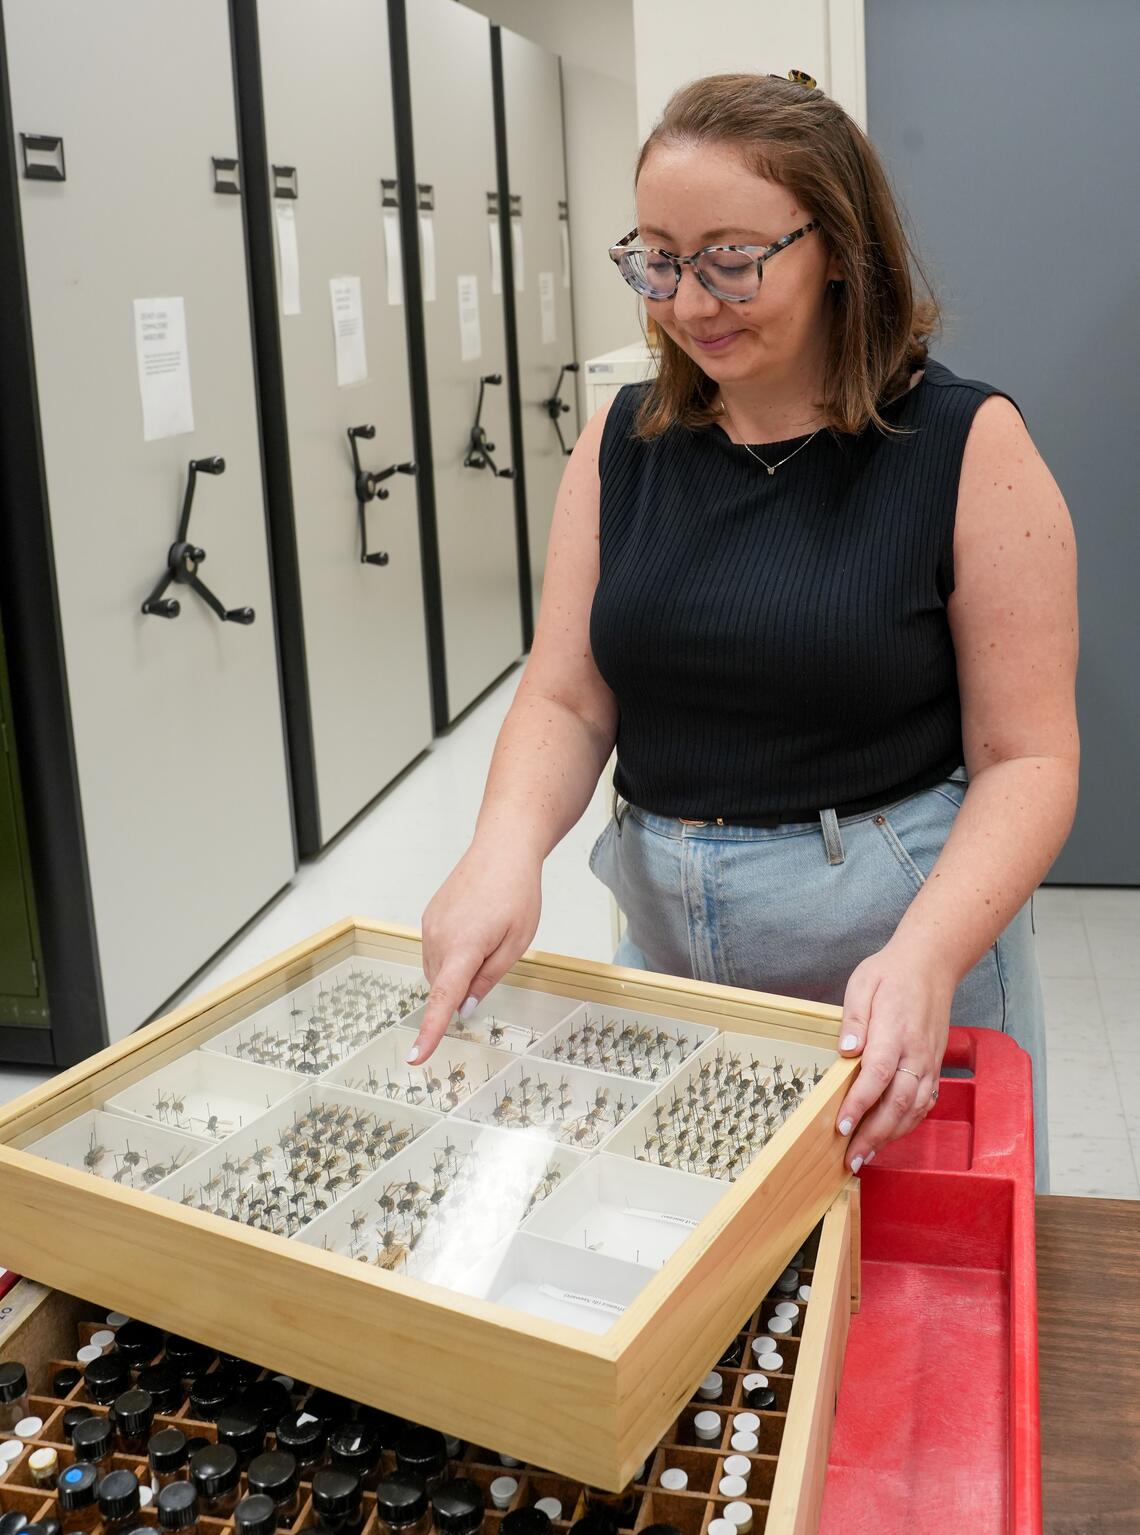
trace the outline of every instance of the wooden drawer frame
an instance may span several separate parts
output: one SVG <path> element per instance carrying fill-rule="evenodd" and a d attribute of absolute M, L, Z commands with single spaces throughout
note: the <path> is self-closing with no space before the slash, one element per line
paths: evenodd
<path fill-rule="evenodd" d="M 5 1211 L 4 1260 L 18 1272 L 287 1372 L 431 1425 L 600 1487 L 623 1487 L 752 1309 L 848 1182 L 835 1116 L 858 1065 L 838 1058 L 807 1099 L 607 1332 L 597 1336 L 264 1233 L 44 1161 L 19 1149 L 332 965 L 355 955 L 419 966 L 421 945 L 414 930 L 349 918 L 111 1047 L 8 1106 L 0 1116 L 0 1200 Z M 835 1049 L 841 1009 L 531 951 L 505 978 L 511 985 L 707 1023 L 742 1033 Z M 829 1423 L 835 1399 L 820 1399 L 845 1334 L 850 1282 L 838 1258 L 827 1335 L 820 1343 L 803 1462 L 814 1461 L 818 1414 Z"/>

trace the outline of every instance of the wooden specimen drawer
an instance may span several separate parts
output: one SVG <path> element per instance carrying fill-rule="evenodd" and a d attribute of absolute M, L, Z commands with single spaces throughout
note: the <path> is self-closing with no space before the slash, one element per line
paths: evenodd
<path fill-rule="evenodd" d="M 404 1064 L 426 991 L 415 932 L 349 919 L 51 1080 L 0 1113 L 0 1187 L 5 1262 L 25 1275 L 145 1320 L 584 1483 L 619 1490 L 683 1419 L 694 1390 L 829 1208 L 824 1293 L 817 1278 L 796 1355 L 803 1446 L 790 1418 L 765 1509 L 769 1529 L 810 1529 L 795 1519 L 805 1481 L 822 1472 L 854 1273 L 843 1143 L 833 1122 L 858 1065 L 835 1054 L 839 1009 L 539 953 L 526 955 L 465 1025 L 457 1022 L 424 1066 Z M 765 1316 L 778 1347 L 796 1342 L 794 1318 Z"/>

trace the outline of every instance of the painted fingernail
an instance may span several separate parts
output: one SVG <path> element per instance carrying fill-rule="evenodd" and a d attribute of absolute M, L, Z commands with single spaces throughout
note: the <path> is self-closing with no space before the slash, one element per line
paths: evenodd
<path fill-rule="evenodd" d="M 421 1051 L 420 1041 L 417 1039 L 408 1052 L 405 1059 L 407 1063 L 413 1063 L 419 1058 Z"/>
<path fill-rule="evenodd" d="M 851 1133 L 853 1126 L 852 1119 L 845 1118 L 839 1122 L 839 1132 L 845 1137 Z"/>
<path fill-rule="evenodd" d="M 864 1161 L 865 1165 L 870 1163 L 874 1158 L 877 1150 L 873 1149 L 865 1156 Z"/>
<path fill-rule="evenodd" d="M 841 1039 L 840 1046 L 841 1050 L 850 1050 L 856 1048 L 858 1041 L 857 1035 L 852 1034 L 847 1034 Z"/>
<path fill-rule="evenodd" d="M 865 1159 L 861 1156 L 856 1156 L 851 1163 L 851 1170 L 853 1173 L 857 1173 L 863 1164 Z"/>
<path fill-rule="evenodd" d="M 469 996 L 463 1003 L 458 1012 L 459 1019 L 462 1021 L 467 1021 L 479 1005 L 477 997 Z"/>

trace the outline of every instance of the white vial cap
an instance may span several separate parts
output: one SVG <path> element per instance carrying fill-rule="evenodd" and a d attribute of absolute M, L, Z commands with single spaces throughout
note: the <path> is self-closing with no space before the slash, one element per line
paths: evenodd
<path fill-rule="evenodd" d="M 721 1395 L 723 1387 L 723 1377 L 714 1370 L 708 1374 L 701 1383 L 697 1391 L 700 1397 L 707 1400 L 715 1400 Z"/>
<path fill-rule="evenodd" d="M 802 1284 L 798 1290 L 798 1297 L 800 1301 L 805 1302 L 811 1301 L 812 1288 L 810 1284 Z"/>
<path fill-rule="evenodd" d="M 780 1337 L 792 1332 L 793 1323 L 790 1318 L 783 1316 L 773 1316 L 767 1324 L 770 1334 Z"/>
<path fill-rule="evenodd" d="M 694 1421 L 694 1429 L 697 1437 L 708 1440 L 719 1437 L 722 1430 L 721 1418 L 716 1412 L 704 1411 L 696 1414 Z"/>
<path fill-rule="evenodd" d="M 102 1349 L 114 1343 L 115 1337 L 114 1331 L 107 1329 L 102 1329 L 92 1334 L 90 1341 L 92 1345 L 96 1345 Z"/>
<path fill-rule="evenodd" d="M 504 1453 L 500 1452 L 498 1457 L 500 1461 L 504 1466 L 512 1467 L 519 1467 L 523 1462 Z"/>
<path fill-rule="evenodd" d="M 709 1522 L 708 1531 L 708 1535 L 736 1535 L 736 1528 L 730 1521 L 725 1518 L 717 1518 Z"/>
<path fill-rule="evenodd" d="M 144 1508 L 148 1506 L 152 1503 L 155 1495 L 150 1485 L 140 1484 L 138 1491 L 139 1497 L 140 1507 Z"/>
<path fill-rule="evenodd" d="M 734 1431 L 754 1432 L 759 1428 L 761 1419 L 754 1413 L 745 1411 L 735 1415 L 733 1421 Z"/>
<path fill-rule="evenodd" d="M 752 1462 L 745 1456 L 741 1454 L 734 1454 L 726 1458 L 724 1462 L 724 1473 L 728 1475 L 747 1478 L 750 1474 L 752 1469 Z"/>
<path fill-rule="evenodd" d="M 457 1437 L 445 1435 L 445 1446 L 448 1457 L 453 1459 L 457 1458 L 461 1452 L 463 1445 L 463 1441 Z"/>
<path fill-rule="evenodd" d="M 131 1319 L 125 1314 L 118 1311 L 113 1311 L 108 1313 L 105 1319 L 108 1326 L 112 1328 L 116 1328 L 123 1325 Z"/>
<path fill-rule="evenodd" d="M 645 1478 L 645 1474 L 648 1468 L 648 1461 L 643 1461 L 632 1479 L 633 1483 L 644 1483 Z"/>
<path fill-rule="evenodd" d="M 788 1301 L 783 1301 L 778 1303 L 775 1309 L 775 1315 L 778 1317 L 795 1319 L 798 1315 L 799 1308 L 794 1302 Z"/>
<path fill-rule="evenodd" d="M 12 1463 L 21 1456 L 25 1448 L 24 1444 L 18 1440 L 8 1439 L 0 1442 L 0 1466 Z"/>
<path fill-rule="evenodd" d="M 775 1338 L 767 1334 L 762 1334 L 753 1340 L 751 1346 L 752 1351 L 758 1362 L 767 1353 L 774 1351 L 777 1346 Z"/>
<path fill-rule="evenodd" d="M 733 1450 L 747 1454 L 753 1454 L 757 1452 L 759 1443 L 757 1434 L 750 1431 L 738 1431 L 733 1434 L 730 1442 Z"/>
<path fill-rule="evenodd" d="M 33 1470 L 45 1470 L 54 1464 L 58 1459 L 56 1449 L 44 1447 L 33 1451 L 29 1457 L 29 1467 Z"/>
<path fill-rule="evenodd" d="M 679 1467 L 668 1467 L 661 1473 L 660 1482 L 661 1487 L 670 1491 L 681 1491 L 686 1489 L 688 1485 L 688 1477 L 686 1471 Z"/>
<path fill-rule="evenodd" d="M 719 1491 L 722 1496 L 735 1499 L 745 1496 L 747 1489 L 747 1480 L 739 1475 L 727 1475 L 722 1477 L 719 1483 Z"/>
<path fill-rule="evenodd" d="M 784 1363 L 783 1357 L 778 1352 L 775 1352 L 764 1355 L 762 1362 L 766 1370 L 774 1373 L 782 1370 Z"/>
<path fill-rule="evenodd" d="M 752 1510 L 749 1505 L 743 1502 L 736 1501 L 727 1505 L 724 1512 L 724 1520 L 732 1526 L 738 1535 L 746 1535 L 752 1526 L 753 1520 Z"/>
<path fill-rule="evenodd" d="M 77 1361 L 84 1364 L 102 1356 L 103 1350 L 99 1345 L 92 1343 L 80 1348 L 77 1353 Z"/>
<path fill-rule="evenodd" d="M 552 1520 L 560 1520 L 562 1516 L 562 1502 L 555 1497 L 544 1497 L 536 1501 L 535 1508 L 543 1512 Z"/>
<path fill-rule="evenodd" d="M 14 1427 L 14 1433 L 21 1438 L 25 1439 L 37 1437 L 43 1427 L 43 1420 L 37 1416 L 29 1416 L 20 1420 Z"/>
<path fill-rule="evenodd" d="M 490 1485 L 490 1491 L 493 1503 L 497 1509 L 504 1509 L 508 1507 L 518 1489 L 518 1482 L 513 1477 L 503 1476 L 493 1480 Z"/>
<path fill-rule="evenodd" d="M 754 1389 L 767 1387 L 769 1383 L 768 1378 L 765 1374 L 759 1373 L 752 1373 L 744 1377 L 743 1384 L 743 1390 L 747 1392 Z"/>
<path fill-rule="evenodd" d="M 272 1379 L 283 1386 L 286 1391 L 292 1392 L 295 1386 L 295 1382 L 293 1378 L 283 1374 L 277 1374 L 272 1377 Z"/>

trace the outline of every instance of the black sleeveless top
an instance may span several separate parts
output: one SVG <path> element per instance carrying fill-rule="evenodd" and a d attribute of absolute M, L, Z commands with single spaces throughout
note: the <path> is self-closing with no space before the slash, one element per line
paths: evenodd
<path fill-rule="evenodd" d="M 667 817 L 807 820 L 827 806 L 848 814 L 882 804 L 941 780 L 963 761 L 960 698 L 946 604 L 954 585 L 953 538 L 961 460 L 973 415 L 984 398 L 1004 390 L 960 377 L 930 358 L 920 383 L 881 409 L 891 425 L 916 429 L 909 437 L 888 437 L 872 426 L 855 435 L 824 431 L 772 475 L 716 424 L 696 430 L 675 426 L 648 444 L 630 436 L 631 419 L 649 383 L 623 386 L 609 410 L 600 447 L 600 576 L 591 611 L 590 636 L 595 663 L 620 706 L 615 787 L 630 802 Z M 755 446 L 772 465 L 809 440 L 806 436 Z"/>

